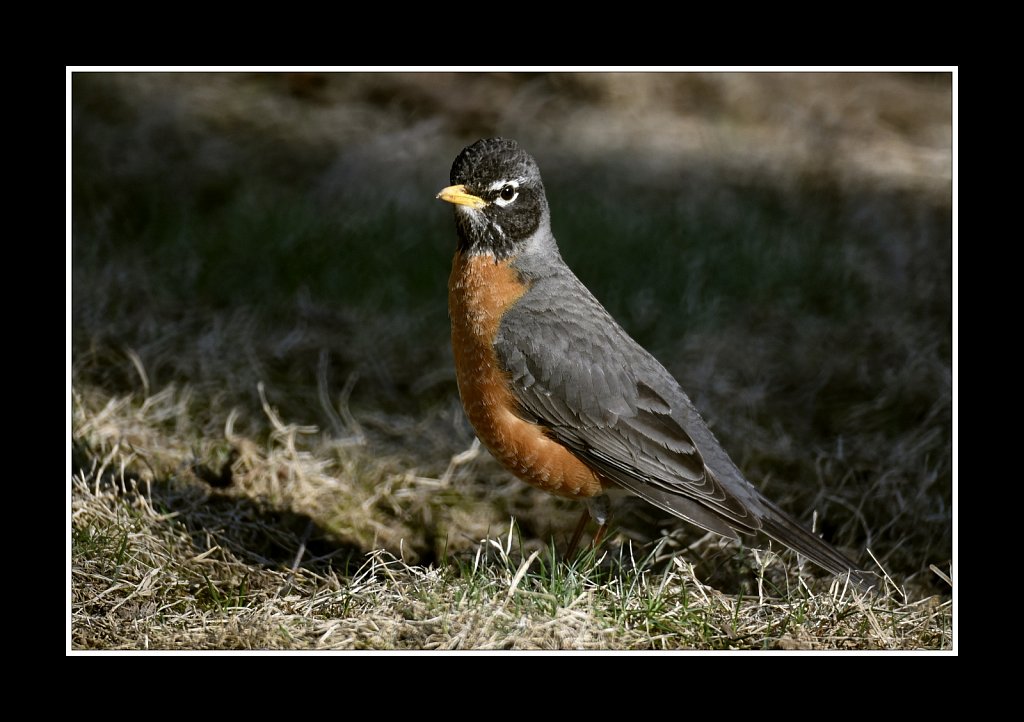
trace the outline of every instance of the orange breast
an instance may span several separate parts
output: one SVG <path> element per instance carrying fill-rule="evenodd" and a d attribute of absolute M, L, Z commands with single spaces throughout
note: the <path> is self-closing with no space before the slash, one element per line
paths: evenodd
<path fill-rule="evenodd" d="M 562 445 L 546 436 L 543 428 L 525 421 L 515 413 L 516 403 L 510 389 L 508 376 L 498 364 L 494 348 L 494 342 L 502 316 L 527 290 L 508 261 L 496 263 L 494 257 L 485 255 L 467 256 L 457 252 L 449 282 L 449 309 L 452 326 L 452 339 L 458 385 L 465 410 L 480 440 L 494 456 L 521 479 L 550 493 L 569 498 L 593 497 L 602 493 L 602 485 L 598 476 Z"/>

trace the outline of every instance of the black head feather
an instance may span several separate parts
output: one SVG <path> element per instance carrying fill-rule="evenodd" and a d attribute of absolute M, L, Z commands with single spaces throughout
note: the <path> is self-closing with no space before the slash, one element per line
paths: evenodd
<path fill-rule="evenodd" d="M 460 250 L 473 253 L 492 253 L 498 260 L 515 255 L 522 243 L 531 237 L 544 225 L 549 224 L 549 212 L 539 168 L 533 158 L 513 140 L 498 138 L 482 139 L 465 148 L 454 161 L 450 177 L 452 185 L 464 185 L 467 192 L 484 200 L 487 206 L 477 209 L 460 205 L 454 206 Z"/>

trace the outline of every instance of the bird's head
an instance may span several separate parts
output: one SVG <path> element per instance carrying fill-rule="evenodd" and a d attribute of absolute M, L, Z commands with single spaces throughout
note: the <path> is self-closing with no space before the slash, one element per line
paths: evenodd
<path fill-rule="evenodd" d="M 440 192 L 437 198 L 454 204 L 460 252 L 474 254 L 493 254 L 498 261 L 517 255 L 524 245 L 540 231 L 548 231 L 550 222 L 548 206 L 538 166 L 532 157 L 513 140 L 492 138 L 481 140 L 465 148 L 454 161 L 450 177 L 451 185 Z"/>

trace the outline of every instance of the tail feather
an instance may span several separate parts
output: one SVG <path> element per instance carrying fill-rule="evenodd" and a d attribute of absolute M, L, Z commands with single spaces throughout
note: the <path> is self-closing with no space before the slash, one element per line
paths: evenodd
<path fill-rule="evenodd" d="M 769 504 L 770 515 L 762 517 L 762 531 L 769 537 L 801 554 L 824 569 L 840 577 L 848 577 L 857 587 L 866 592 L 877 586 L 877 582 L 857 568 L 855 564 L 832 546 L 809 531 L 787 514 L 773 504 Z"/>

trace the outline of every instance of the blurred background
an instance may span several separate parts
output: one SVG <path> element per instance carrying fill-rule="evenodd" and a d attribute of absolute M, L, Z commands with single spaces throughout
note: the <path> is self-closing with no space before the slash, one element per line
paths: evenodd
<path fill-rule="evenodd" d="M 186 485 L 218 499 L 248 500 L 313 521 L 322 547 L 364 552 L 382 545 L 424 563 L 458 553 L 517 519 L 526 544 L 566 543 L 578 509 L 516 482 L 484 453 L 463 455 L 474 439 L 459 406 L 448 340 L 446 285 L 455 240 L 451 207 L 435 200 L 460 149 L 483 136 L 515 137 L 540 163 L 563 257 L 615 317 L 679 379 L 740 467 L 771 497 L 868 567 L 867 547 L 892 574 L 924 594 L 950 591 L 928 566 L 949 571 L 952 543 L 952 76 L 935 73 L 75 73 L 71 81 L 72 310 L 73 462 L 84 468 L 126 438 L 155 484 Z M 649 508 L 626 505 L 615 542 L 665 539 L 682 548 L 702 536 Z M 284 423 L 301 427 L 291 440 L 317 473 L 267 471 Z M 701 553 L 705 576 L 729 586 L 733 552 Z"/>

